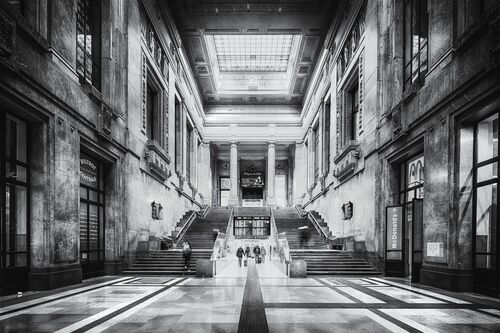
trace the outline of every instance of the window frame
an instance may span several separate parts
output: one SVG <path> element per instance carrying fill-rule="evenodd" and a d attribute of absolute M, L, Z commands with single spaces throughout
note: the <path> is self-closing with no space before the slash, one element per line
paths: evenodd
<path fill-rule="evenodd" d="M 102 69 L 101 59 L 102 47 L 102 9 L 100 0 L 78 0 L 76 6 L 76 71 L 81 85 L 90 85 L 100 92 L 102 84 L 101 79 Z M 87 45 L 87 36 L 90 36 L 90 40 L 91 44 L 89 53 Z M 79 39 L 83 33 L 83 44 Z M 91 69 L 89 70 L 87 61 L 90 61 Z M 83 62 L 79 60 L 83 56 Z"/>
<path fill-rule="evenodd" d="M 428 4 L 427 0 L 405 0 L 403 3 L 403 84 L 403 90 L 406 90 L 414 84 L 423 84 L 425 81 L 425 76 L 428 72 L 429 48 L 429 17 Z M 422 27 L 425 23 L 426 34 L 425 39 L 422 43 L 422 39 L 419 34 L 418 49 L 414 55 L 413 42 L 413 38 L 414 18 L 417 18 L 416 29 L 419 33 L 422 32 Z M 416 68 L 414 68 L 414 61 L 418 62 Z M 411 8 L 408 14 L 407 10 L 407 6 Z M 411 15 L 408 22 L 407 14 Z M 421 57 L 425 53 L 425 58 Z M 411 54 L 407 54 L 409 50 Z M 425 11 L 425 14 L 421 13 Z M 410 30 L 408 33 L 408 27 Z M 409 22 L 409 27 L 407 26 Z"/>

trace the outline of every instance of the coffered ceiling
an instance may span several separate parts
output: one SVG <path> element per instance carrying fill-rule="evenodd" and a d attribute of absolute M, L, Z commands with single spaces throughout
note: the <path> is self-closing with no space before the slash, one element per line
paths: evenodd
<path fill-rule="evenodd" d="M 204 0 L 169 0 L 174 18 L 179 29 L 184 47 L 188 55 L 204 101 L 205 106 L 228 105 L 288 105 L 300 107 L 334 12 L 336 1 L 320 0 L 294 0 L 282 1 L 278 0 L 228 1 Z"/>

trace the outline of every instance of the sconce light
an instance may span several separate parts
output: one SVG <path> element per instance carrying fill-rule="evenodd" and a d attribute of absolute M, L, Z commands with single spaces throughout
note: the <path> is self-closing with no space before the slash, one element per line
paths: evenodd
<path fill-rule="evenodd" d="M 353 214 L 353 204 L 350 200 L 349 202 L 345 203 L 342 205 L 343 217 L 344 220 L 349 220 L 352 218 Z"/>
<path fill-rule="evenodd" d="M 162 207 L 161 203 L 156 203 L 154 200 L 151 204 L 151 215 L 154 220 L 161 220 L 162 218 L 162 211 L 163 207 Z"/>

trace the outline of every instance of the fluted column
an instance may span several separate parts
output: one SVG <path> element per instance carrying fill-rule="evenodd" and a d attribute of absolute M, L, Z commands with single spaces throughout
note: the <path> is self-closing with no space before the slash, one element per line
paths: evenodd
<path fill-rule="evenodd" d="M 238 193 L 238 170 L 237 155 L 238 157 L 237 148 L 237 142 L 231 142 L 230 155 L 230 196 L 228 200 L 228 206 L 239 206 Z"/>
<path fill-rule="evenodd" d="M 267 206 L 276 206 L 275 185 L 275 142 L 268 142 L 268 159 L 267 182 Z"/>

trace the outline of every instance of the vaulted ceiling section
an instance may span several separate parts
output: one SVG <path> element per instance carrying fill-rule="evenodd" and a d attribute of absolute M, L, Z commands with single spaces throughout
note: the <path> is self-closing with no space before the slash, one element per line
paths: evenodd
<path fill-rule="evenodd" d="M 274 1 L 257 0 L 251 1 L 173 0 L 169 3 L 200 89 L 205 105 L 282 105 L 301 106 L 319 54 L 334 13 L 336 1 L 320 0 L 304 0 Z"/>

